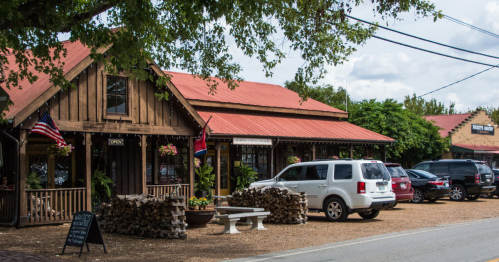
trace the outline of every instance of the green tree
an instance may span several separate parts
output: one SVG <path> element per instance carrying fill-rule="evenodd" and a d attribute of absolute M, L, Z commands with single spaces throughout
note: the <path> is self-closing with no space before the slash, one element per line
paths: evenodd
<path fill-rule="evenodd" d="M 71 41 L 79 41 L 92 48 L 91 58 L 106 63 L 106 69 L 111 73 L 117 69 L 130 70 L 135 78 L 154 80 L 158 87 L 164 85 L 167 78 L 162 76 L 156 78 L 146 69 L 153 60 L 163 69 L 180 68 L 200 76 L 215 92 L 218 82 L 210 80 L 209 75 L 218 77 L 232 89 L 237 88 L 241 66 L 234 60 L 225 37 L 230 36 L 244 55 L 257 58 L 263 65 L 267 77 L 272 76 L 272 69 L 285 58 L 288 51 L 298 51 L 305 63 L 295 73 L 294 80 L 298 83 L 300 94 L 307 94 L 308 84 L 314 84 L 327 73 L 325 66 L 341 64 L 356 50 L 354 46 L 365 44 L 378 28 L 374 25 L 365 26 L 359 22 L 352 23 L 345 15 L 364 2 L 360 0 L 289 1 L 273 0 L 251 0 L 247 1 L 233 0 L 208 1 L 198 0 L 164 0 L 160 1 L 142 0 L 8 0 L 0 2 L 0 75 L 7 88 L 21 88 L 19 80 L 27 79 L 31 83 L 37 80 L 35 73 L 29 69 L 34 66 L 35 71 L 48 74 L 54 84 L 66 88 L 69 84 L 57 59 L 68 54 L 58 38 L 59 33 L 68 33 Z M 435 5 L 425 0 L 372 1 L 374 14 L 386 19 L 399 19 L 398 15 L 403 12 L 413 11 L 416 17 L 426 16 L 435 9 Z M 112 46 L 112 58 L 108 60 L 97 49 Z M 10 54 L 16 57 L 17 65 L 8 64 L 7 58 Z M 157 98 L 167 98 L 165 92 L 157 90 Z M 433 14 L 435 20 L 444 16 L 438 12 Z M 284 37 L 275 37 L 279 31 Z"/>
<path fill-rule="evenodd" d="M 404 107 L 417 115 L 421 116 L 434 115 L 438 115 L 457 114 L 455 107 L 455 103 L 453 102 L 450 103 L 449 108 L 446 108 L 442 102 L 439 102 L 434 98 L 428 101 L 421 97 L 417 97 L 415 92 L 412 97 L 406 94 L 404 101 Z"/>
<path fill-rule="evenodd" d="M 498 108 L 491 106 L 483 107 L 479 106 L 474 110 L 468 110 L 468 113 L 471 113 L 476 111 L 477 110 L 484 110 L 493 120 L 496 124 L 499 124 L 499 108 Z"/>
<path fill-rule="evenodd" d="M 346 110 L 345 103 L 347 100 L 349 107 L 352 102 L 349 96 L 344 88 L 340 86 L 336 91 L 333 85 L 327 84 L 323 86 L 319 85 L 310 87 L 307 90 L 306 96 L 323 103 L 342 110 Z M 300 88 L 295 81 L 286 81 L 285 86 L 286 88 L 296 92 L 300 92 Z"/>
<path fill-rule="evenodd" d="M 409 110 L 403 109 L 403 105 L 392 99 L 388 99 L 382 102 L 373 99 L 358 102 L 349 107 L 350 116 L 348 121 L 354 124 L 397 140 L 395 144 L 387 149 L 387 159 L 394 162 L 398 162 L 404 165 L 404 167 L 412 167 L 412 165 L 424 160 L 437 158 L 445 151 L 449 149 L 449 142 L 447 138 L 442 138 L 438 131 L 440 128 L 427 121 Z"/>

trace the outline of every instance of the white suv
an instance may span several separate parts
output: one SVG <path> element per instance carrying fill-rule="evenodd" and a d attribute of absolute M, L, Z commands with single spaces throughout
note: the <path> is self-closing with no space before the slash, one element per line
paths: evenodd
<path fill-rule="evenodd" d="M 318 160 L 290 165 L 283 170 L 273 179 L 255 182 L 249 186 L 252 187 L 264 185 L 274 187 L 287 188 L 295 192 L 307 192 L 308 204 L 310 210 L 325 212 L 326 218 L 331 221 L 344 221 L 351 213 L 358 213 L 363 219 L 372 219 L 378 216 L 380 210 L 389 208 L 394 206 L 396 202 L 395 195 L 392 190 L 391 177 L 383 162 L 374 160 L 362 160 L 341 159 L 337 160 Z"/>

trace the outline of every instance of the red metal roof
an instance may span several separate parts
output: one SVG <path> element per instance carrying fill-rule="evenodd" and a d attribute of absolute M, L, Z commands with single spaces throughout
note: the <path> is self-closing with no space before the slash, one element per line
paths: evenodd
<path fill-rule="evenodd" d="M 439 130 L 439 134 L 440 133 L 442 137 L 447 137 L 452 130 L 456 128 L 459 124 L 466 120 L 466 119 L 472 115 L 472 113 L 467 113 L 469 114 L 461 114 L 445 115 L 441 115 L 423 116 L 426 120 L 431 121 L 436 121 L 435 125 L 440 127 L 444 129 L 443 130 Z"/>
<path fill-rule="evenodd" d="M 12 87 L 9 91 L 4 83 L 0 85 L 9 95 L 14 104 L 6 113 L 8 118 L 14 117 L 18 113 L 31 103 L 44 92 L 52 86 L 49 75 L 36 71 L 33 65 L 29 67 L 29 71 L 39 78 L 31 85 L 27 79 L 18 82 L 21 87 L 22 85 L 22 89 Z M 78 41 L 72 43 L 69 41 L 65 41 L 61 43 L 67 50 L 67 56 L 60 59 L 59 62 L 64 62 L 63 72 L 65 74 L 75 67 L 78 64 L 86 57 L 90 54 L 90 49 L 88 48 Z M 14 55 L 7 55 L 7 57 L 9 64 L 4 66 L 8 66 L 10 70 L 19 71 L 19 69 L 16 63 Z"/>
<path fill-rule="evenodd" d="M 199 115 L 206 121 L 212 116 L 209 126 L 213 135 L 233 135 L 256 136 L 275 137 L 332 139 L 343 140 L 376 141 L 393 142 L 393 139 L 344 121 L 336 120 L 313 119 L 307 118 L 261 115 L 217 112 L 198 110 Z"/>
<path fill-rule="evenodd" d="M 260 106 L 282 108 L 298 109 L 342 113 L 346 112 L 327 105 L 310 98 L 306 101 L 300 104 L 300 96 L 295 92 L 278 85 L 269 84 L 246 81 L 241 82 L 235 90 L 230 90 L 227 84 L 223 83 L 220 79 L 213 77 L 211 79 L 219 83 L 215 94 L 209 94 L 210 89 L 203 80 L 190 74 L 166 71 L 164 72 L 172 76 L 171 81 L 184 96 L 187 100 L 196 100 L 240 104 Z"/>
<path fill-rule="evenodd" d="M 499 146 L 492 146 L 482 145 L 464 144 L 454 144 L 454 143 L 451 145 L 455 146 L 460 147 L 477 151 L 495 151 L 499 150 Z"/>

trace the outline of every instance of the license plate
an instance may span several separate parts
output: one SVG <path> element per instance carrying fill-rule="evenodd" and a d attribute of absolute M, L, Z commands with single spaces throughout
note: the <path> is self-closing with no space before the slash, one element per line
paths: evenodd
<path fill-rule="evenodd" d="M 445 185 L 444 183 L 445 187 L 449 187 L 449 183 L 445 183 Z"/>
<path fill-rule="evenodd" d="M 378 185 L 379 192 L 380 191 L 385 191 L 385 186 L 383 185 Z"/>
<path fill-rule="evenodd" d="M 491 179 L 486 179 L 486 181 L 487 183 L 491 182 Z"/>
<path fill-rule="evenodd" d="M 403 189 L 407 188 L 406 187 L 406 184 L 404 183 L 400 183 L 400 187 Z"/>

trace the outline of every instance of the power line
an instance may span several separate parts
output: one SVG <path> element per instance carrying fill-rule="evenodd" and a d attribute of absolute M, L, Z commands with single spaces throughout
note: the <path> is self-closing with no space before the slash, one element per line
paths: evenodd
<path fill-rule="evenodd" d="M 499 100 L 499 98 L 495 98 L 495 99 L 488 101 L 479 105 L 480 106 L 488 103 L 494 101 Z"/>
<path fill-rule="evenodd" d="M 432 91 L 419 96 L 417 97 L 420 97 L 436 92 L 440 90 L 448 87 L 463 81 L 473 77 L 477 75 L 481 74 L 487 71 L 499 66 L 499 64 L 495 66 L 493 66 L 487 69 L 472 75 L 460 80 L 445 86 Z"/>
<path fill-rule="evenodd" d="M 389 42 L 407 47 L 422 51 L 438 55 L 442 56 L 459 60 L 472 63 L 488 66 L 493 67 L 497 67 L 499 66 L 484 63 L 476 61 L 465 59 L 448 55 L 436 52 L 421 48 L 405 44 L 377 36 L 373 36 L 373 38 L 375 38 Z"/>
<path fill-rule="evenodd" d="M 364 20 L 353 17 L 349 15 L 345 15 L 345 16 L 350 18 L 367 24 L 374 25 L 375 25 L 380 28 L 397 33 L 424 41 L 439 45 L 450 48 L 465 52 L 471 53 L 475 54 L 492 58 L 499 59 L 499 57 L 489 55 L 476 52 L 456 47 L 440 43 L 430 40 L 419 37 L 409 34 L 402 32 L 386 27 L 375 24 Z"/>
<path fill-rule="evenodd" d="M 493 37 L 499 38 L 499 35 L 491 32 L 466 23 L 457 19 L 451 17 L 447 15 L 444 15 L 444 19 L 451 21 L 469 28 L 475 30 Z"/>

